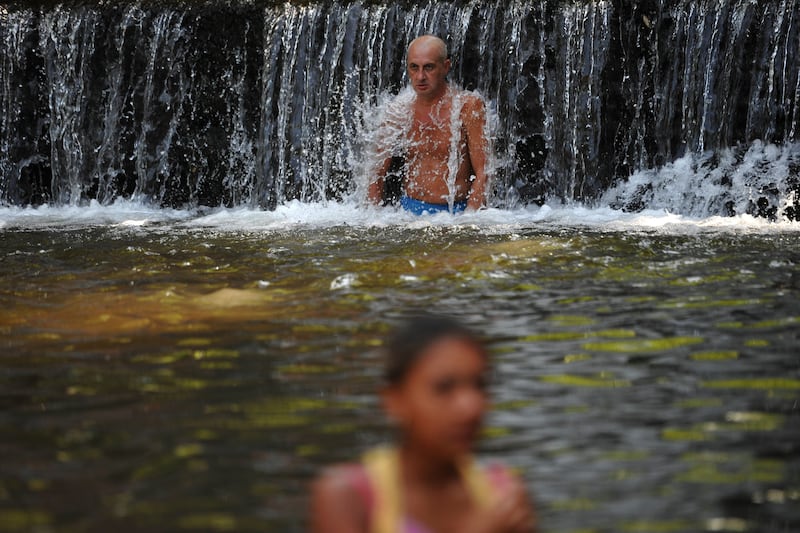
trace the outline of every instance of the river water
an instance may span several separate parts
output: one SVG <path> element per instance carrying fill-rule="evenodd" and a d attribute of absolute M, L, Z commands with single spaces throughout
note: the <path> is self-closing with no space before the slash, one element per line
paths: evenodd
<path fill-rule="evenodd" d="M 272 212 L 245 209 L 174 211 L 121 203 L 108 207 L 0 208 L 0 531 L 303 531 L 306 523 L 306 485 L 322 465 L 349 459 L 391 436 L 375 397 L 381 371 L 379 345 L 388 328 L 417 310 L 456 315 L 485 334 L 494 358 L 493 405 L 480 451 L 517 467 L 537 500 L 542 532 L 795 532 L 800 530 L 800 277 L 800 225 L 748 218 L 688 218 L 653 210 L 631 215 L 603 208 L 546 207 L 417 218 L 388 209 L 380 212 L 351 205 L 289 203 Z"/>

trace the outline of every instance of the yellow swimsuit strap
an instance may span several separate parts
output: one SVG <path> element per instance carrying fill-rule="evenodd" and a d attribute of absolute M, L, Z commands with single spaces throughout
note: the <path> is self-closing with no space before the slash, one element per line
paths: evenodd
<path fill-rule="evenodd" d="M 403 517 L 400 488 L 400 478 L 399 455 L 396 449 L 387 447 L 380 447 L 367 452 L 362 459 L 372 486 L 373 498 L 373 506 L 371 514 L 371 533 L 398 533 Z M 490 483 L 484 471 L 477 464 L 471 456 L 465 463 L 460 466 L 460 473 L 472 498 L 481 507 L 487 506 L 491 500 L 492 492 Z"/>

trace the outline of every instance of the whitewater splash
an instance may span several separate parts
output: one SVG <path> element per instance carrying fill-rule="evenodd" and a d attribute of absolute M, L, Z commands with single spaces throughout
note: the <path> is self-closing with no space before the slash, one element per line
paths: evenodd
<path fill-rule="evenodd" d="M 107 206 L 93 200 L 81 206 L 0 207 L 0 229 L 100 226 L 143 226 L 207 227 L 227 231 L 279 230 L 296 227 L 354 226 L 358 227 L 403 226 L 473 225 L 489 229 L 503 227 L 528 227 L 540 224 L 604 229 L 701 228 L 726 228 L 762 231 L 800 231 L 800 143 L 782 147 L 755 142 L 751 147 L 682 158 L 660 169 L 637 172 L 627 181 L 607 191 L 596 205 L 550 201 L 538 206 L 519 203 L 455 215 L 445 213 L 419 217 L 392 206 L 376 207 L 367 203 L 362 188 L 340 201 L 313 202 L 292 200 L 267 210 L 243 206 L 232 208 L 212 208 L 204 207 L 181 209 L 163 208 L 148 202 L 120 199 Z M 371 113 L 375 125 L 382 114 Z M 768 203 L 758 200 L 766 196 L 772 200 Z"/>
<path fill-rule="evenodd" d="M 774 221 L 750 215 L 693 217 L 656 209 L 647 209 L 636 212 L 625 212 L 608 207 L 591 208 L 581 205 L 567 206 L 560 204 L 536 206 L 522 206 L 511 210 L 494 208 L 458 214 L 441 213 L 420 217 L 394 207 L 379 208 L 334 202 L 308 203 L 295 200 L 280 205 L 273 210 L 260 210 L 246 207 L 180 210 L 149 207 L 123 200 L 109 206 L 94 203 L 85 207 L 0 207 L 0 231 L 54 230 L 99 227 L 148 231 L 172 230 L 257 233 L 270 232 L 286 233 L 297 230 L 317 230 L 340 227 L 366 230 L 392 227 L 419 230 L 438 228 L 456 231 L 478 229 L 485 234 L 507 234 L 530 229 L 566 229 L 572 231 L 590 230 L 619 232 L 656 232 L 666 234 L 685 234 L 730 232 L 772 235 L 788 232 L 800 234 L 800 222 L 784 220 Z"/>
<path fill-rule="evenodd" d="M 602 204 L 628 211 L 640 211 L 644 209 L 661 209 L 694 217 L 713 215 L 733 216 L 745 214 L 773 220 L 800 220 L 800 143 L 781 147 L 755 142 L 752 146 L 684 156 L 660 169 L 636 172 L 631 178 L 606 192 L 601 199 Z"/>

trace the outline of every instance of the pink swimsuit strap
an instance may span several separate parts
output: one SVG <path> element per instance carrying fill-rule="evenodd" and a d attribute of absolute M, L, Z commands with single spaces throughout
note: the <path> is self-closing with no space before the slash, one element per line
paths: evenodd
<path fill-rule="evenodd" d="M 406 516 L 403 520 L 402 529 L 403 533 L 433 533 L 424 526 L 415 522 Z"/>

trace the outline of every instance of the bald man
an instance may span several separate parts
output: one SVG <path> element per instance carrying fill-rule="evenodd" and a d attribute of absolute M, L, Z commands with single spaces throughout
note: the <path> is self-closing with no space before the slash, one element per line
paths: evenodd
<path fill-rule="evenodd" d="M 407 210 L 419 214 L 443 211 L 456 212 L 483 207 L 486 203 L 487 165 L 489 146 L 485 131 L 486 113 L 483 100 L 477 94 L 452 88 L 446 79 L 451 66 L 445 43 L 435 36 L 426 35 L 413 40 L 407 51 L 407 71 L 414 95 L 399 112 L 396 105 L 394 112 L 395 127 L 401 132 L 391 141 L 402 145 L 401 151 L 405 162 L 405 176 L 402 186 L 401 206 Z M 378 149 L 379 159 L 368 188 L 368 198 L 379 206 L 383 201 L 385 178 L 393 160 L 388 152 L 398 152 L 397 147 L 390 150 L 385 147 Z"/>

